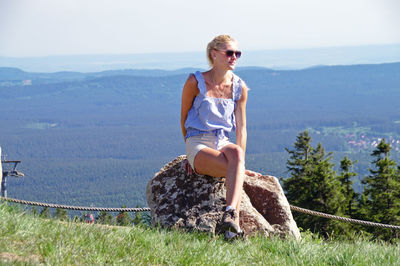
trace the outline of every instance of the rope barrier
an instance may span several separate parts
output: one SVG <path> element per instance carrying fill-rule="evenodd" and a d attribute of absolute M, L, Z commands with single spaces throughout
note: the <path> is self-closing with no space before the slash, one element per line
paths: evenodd
<path fill-rule="evenodd" d="M 58 208 L 70 210 L 91 211 L 96 211 L 117 212 L 139 212 L 150 211 L 150 208 L 113 208 L 95 207 L 73 206 L 65 205 L 53 204 L 36 202 L 30 201 L 22 200 L 11 198 L 0 197 L 0 200 L 28 205 L 38 206 L 41 207 Z"/>
<path fill-rule="evenodd" d="M 361 224 L 363 225 L 379 227 L 383 228 L 387 228 L 396 229 L 400 230 L 400 226 L 391 225 L 379 223 L 372 222 L 368 221 L 360 220 L 349 218 L 333 215 L 315 211 L 310 210 L 295 206 L 291 205 L 290 204 L 290 208 L 295 211 L 301 212 L 307 214 L 321 217 L 331 219 L 353 223 Z"/>
<path fill-rule="evenodd" d="M 95 211 L 118 212 L 141 212 L 150 211 L 150 208 L 115 208 L 93 207 L 74 206 L 54 204 L 44 203 L 22 200 L 11 198 L 0 197 L 0 200 L 28 205 L 38 206 L 41 207 L 58 208 L 71 210 L 90 211 Z M 296 206 L 290 205 L 291 210 L 307 214 L 321 217 L 331 219 L 364 225 L 385 228 L 395 229 L 400 230 L 400 226 L 391 225 L 360 220 L 338 216 L 310 210 Z"/>

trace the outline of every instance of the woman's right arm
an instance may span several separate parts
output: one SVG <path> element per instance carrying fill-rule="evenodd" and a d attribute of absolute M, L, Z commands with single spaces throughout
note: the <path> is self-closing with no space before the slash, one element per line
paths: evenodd
<path fill-rule="evenodd" d="M 199 91 L 198 87 L 197 86 L 197 81 L 194 76 L 195 75 L 190 75 L 186 81 L 182 91 L 181 106 L 181 128 L 183 136 L 184 139 L 186 135 L 186 129 L 184 124 L 185 124 L 188 114 L 189 111 L 193 104 L 194 98 L 198 95 Z"/>

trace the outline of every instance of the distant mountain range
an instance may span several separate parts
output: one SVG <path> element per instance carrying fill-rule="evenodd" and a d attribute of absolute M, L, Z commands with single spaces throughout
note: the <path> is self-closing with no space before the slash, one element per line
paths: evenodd
<path fill-rule="evenodd" d="M 76 71 L 83 72 L 97 72 L 106 70 L 129 69 L 160 69 L 173 70 L 185 68 L 199 68 L 204 69 L 208 67 L 205 52 L 188 52 L 184 53 L 165 53 L 143 54 L 101 55 L 79 55 L 36 57 L 0 57 L 0 67 L 14 67 L 22 69 L 26 71 L 35 72 Z M 243 55 L 239 62 L 239 66 L 257 66 L 275 69 L 300 69 L 320 65 L 339 65 L 372 64 L 395 62 L 400 62 L 400 44 L 394 44 L 390 45 L 379 45 L 304 49 L 285 49 L 250 51 L 243 51 Z"/>
<path fill-rule="evenodd" d="M 149 77 L 166 76 L 177 75 L 185 73 L 189 73 L 198 70 L 193 68 L 189 68 L 174 70 L 148 69 L 136 69 L 116 70 L 112 70 L 97 72 L 88 72 L 66 71 L 62 71 L 50 73 L 31 72 L 27 72 L 22 70 L 18 68 L 10 67 L 0 67 L 0 82 L 6 82 L 31 80 L 36 84 L 52 83 L 66 81 L 73 81 L 97 78 L 97 77 L 118 76 L 140 76 Z"/>
<path fill-rule="evenodd" d="M 381 116 L 383 109 L 391 114 L 400 113 L 397 102 L 400 97 L 400 62 L 383 64 L 340 66 L 322 66 L 299 70 L 275 70 L 258 67 L 247 67 L 237 68 L 236 73 L 243 78 L 252 89 L 250 93 L 249 112 L 257 105 L 267 104 L 276 108 L 272 110 L 283 112 L 315 110 L 320 106 L 324 110 L 329 110 L 337 112 L 346 111 L 363 116 L 367 114 Z M 35 97 L 35 101 L 51 100 L 50 104 L 75 97 L 75 102 L 82 102 L 89 101 L 85 105 L 95 100 L 99 104 L 109 104 L 112 100 L 116 103 L 127 103 L 134 100 L 138 105 L 144 104 L 143 100 L 148 98 L 150 102 L 158 99 L 175 104 L 179 104 L 180 90 L 185 78 L 195 69 L 163 70 L 116 70 L 84 73 L 78 72 L 67 72 L 41 73 L 27 72 L 14 68 L 0 68 L 0 99 L 18 100 L 29 97 Z M 28 104 L 33 104 L 33 98 Z M 371 108 L 372 104 L 378 108 Z"/>

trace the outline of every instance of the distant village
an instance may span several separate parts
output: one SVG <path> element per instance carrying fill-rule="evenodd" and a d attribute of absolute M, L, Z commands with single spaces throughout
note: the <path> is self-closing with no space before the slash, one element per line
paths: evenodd
<path fill-rule="evenodd" d="M 31 86 L 32 84 L 32 80 L 7 80 L 5 81 L 0 81 L 0 86 L 6 87 L 22 85 L 23 86 Z"/>
<path fill-rule="evenodd" d="M 367 151 L 375 149 L 380 142 L 383 138 L 381 137 L 363 135 L 347 134 L 345 137 L 347 143 L 353 150 L 358 151 Z M 390 136 L 386 138 L 385 137 L 385 141 L 390 143 L 391 147 L 392 147 L 392 151 L 399 151 L 400 149 L 400 137 L 394 137 Z"/>

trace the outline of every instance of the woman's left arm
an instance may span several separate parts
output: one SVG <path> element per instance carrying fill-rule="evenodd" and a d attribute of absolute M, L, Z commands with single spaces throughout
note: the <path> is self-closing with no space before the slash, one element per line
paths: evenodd
<path fill-rule="evenodd" d="M 242 149 L 245 156 L 247 139 L 246 116 L 246 106 L 248 93 L 248 89 L 244 82 L 242 82 L 242 93 L 241 98 L 237 101 L 235 113 L 236 123 L 236 144 L 239 145 Z M 245 169 L 245 173 L 246 175 L 258 177 L 262 175 L 260 173 Z"/>
<path fill-rule="evenodd" d="M 242 148 L 244 155 L 246 151 L 247 136 L 246 119 L 246 110 L 247 96 L 247 92 L 248 90 L 246 85 L 242 81 L 242 91 L 241 98 L 237 101 L 236 106 L 235 112 L 236 126 L 236 144 L 238 145 Z"/>

